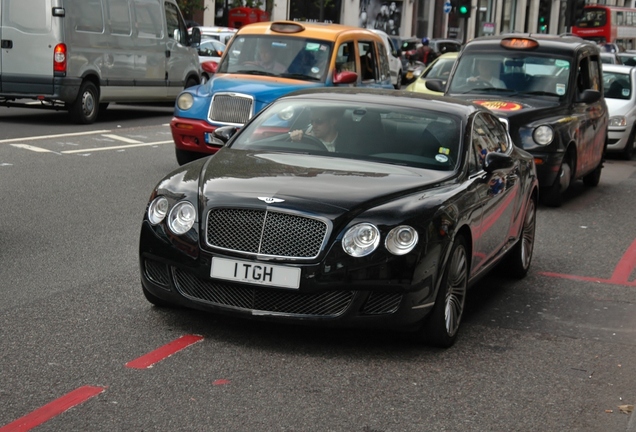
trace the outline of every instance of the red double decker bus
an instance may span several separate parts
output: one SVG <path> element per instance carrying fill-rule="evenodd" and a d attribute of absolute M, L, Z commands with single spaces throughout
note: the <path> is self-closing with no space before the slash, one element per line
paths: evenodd
<path fill-rule="evenodd" d="M 591 40 L 600 43 L 613 43 L 625 49 L 636 49 L 636 9 L 620 7 L 599 5 L 589 5 L 585 7 L 585 13 L 582 19 L 578 20 L 572 27 L 572 33 L 585 39 Z"/>

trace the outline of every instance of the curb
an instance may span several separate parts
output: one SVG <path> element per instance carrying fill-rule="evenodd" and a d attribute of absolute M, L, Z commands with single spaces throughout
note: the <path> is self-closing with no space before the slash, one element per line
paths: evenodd
<path fill-rule="evenodd" d="M 633 411 L 630 417 L 630 419 L 627 427 L 626 432 L 636 432 L 636 411 Z"/>

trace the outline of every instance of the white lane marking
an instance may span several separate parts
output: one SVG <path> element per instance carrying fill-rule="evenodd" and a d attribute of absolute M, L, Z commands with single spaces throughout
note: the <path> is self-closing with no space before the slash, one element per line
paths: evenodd
<path fill-rule="evenodd" d="M 149 143 L 144 143 L 127 145 L 106 147 L 102 147 L 90 149 L 72 150 L 63 151 L 60 153 L 65 154 L 88 153 L 98 151 L 115 150 L 138 147 L 159 145 L 171 143 L 175 142 L 172 140 L 165 141 L 160 141 Z"/>
<path fill-rule="evenodd" d="M 0 163 L 0 166 L 13 166 L 13 164 L 9 163 Z"/>
<path fill-rule="evenodd" d="M 46 149 L 29 145 L 27 144 L 11 144 L 11 146 L 18 148 L 20 148 L 36 152 L 46 152 L 55 153 L 59 154 L 59 153 Z"/>
<path fill-rule="evenodd" d="M 136 140 L 112 134 L 103 134 L 102 136 L 116 140 L 117 140 L 132 144 L 138 144 L 143 142 Z"/>
<path fill-rule="evenodd" d="M 0 144 L 3 143 L 9 143 L 19 141 L 26 141 L 46 139 L 55 138 L 76 136 L 80 136 L 96 134 L 102 134 L 107 133 L 112 131 L 110 130 L 94 130 L 96 131 L 91 131 L 71 133 L 64 134 L 50 135 L 46 135 L 29 137 L 19 138 L 15 138 L 0 140 Z"/>

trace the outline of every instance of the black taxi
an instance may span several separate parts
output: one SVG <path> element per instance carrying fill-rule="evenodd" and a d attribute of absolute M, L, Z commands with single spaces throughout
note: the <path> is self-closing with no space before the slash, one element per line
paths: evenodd
<path fill-rule="evenodd" d="M 508 34 L 474 39 L 466 44 L 455 64 L 445 88 L 445 95 L 469 100 L 493 110 L 507 125 L 514 143 L 532 154 L 535 158 L 542 200 L 548 206 L 560 206 L 564 192 L 573 181 L 580 179 L 588 186 L 595 186 L 599 183 L 607 139 L 608 121 L 608 109 L 603 97 L 600 52 L 596 44 L 571 35 Z M 442 82 L 426 82 L 430 90 L 444 91 Z"/>

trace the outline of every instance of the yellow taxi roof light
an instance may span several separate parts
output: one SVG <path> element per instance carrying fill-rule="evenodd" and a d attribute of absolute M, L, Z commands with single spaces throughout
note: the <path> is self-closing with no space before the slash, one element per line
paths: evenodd
<path fill-rule="evenodd" d="M 506 38 L 501 40 L 501 46 L 505 48 L 512 49 L 524 50 L 537 48 L 539 44 L 537 40 L 533 39 L 525 38 Z"/>
<path fill-rule="evenodd" d="M 271 24 L 270 29 L 275 32 L 282 33 L 295 33 L 302 32 L 306 28 L 298 23 L 282 22 L 275 22 Z"/>

